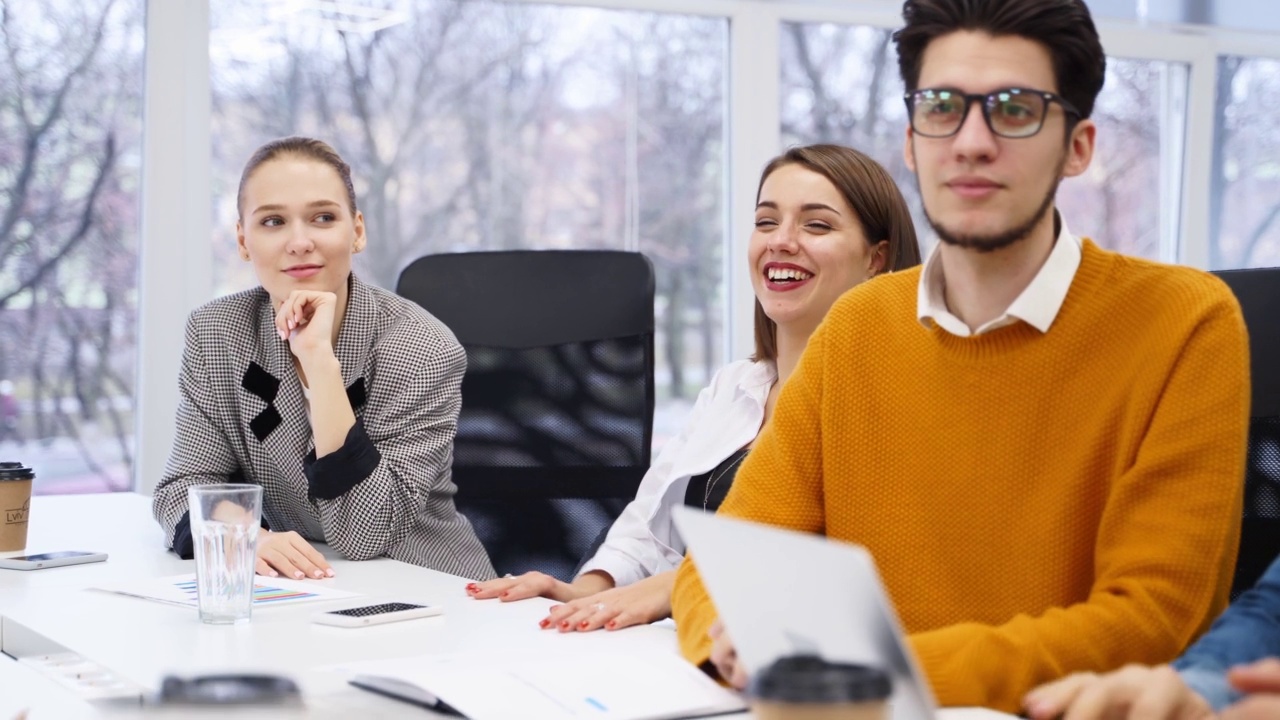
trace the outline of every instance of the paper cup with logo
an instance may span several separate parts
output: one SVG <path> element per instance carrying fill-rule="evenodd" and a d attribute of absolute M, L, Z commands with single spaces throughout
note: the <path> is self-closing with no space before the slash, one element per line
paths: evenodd
<path fill-rule="evenodd" d="M 828 661 L 814 655 L 795 655 L 781 658 L 765 668 L 753 678 L 748 689 L 753 715 L 760 720 L 889 720 L 888 701 L 892 688 L 890 677 L 880 669 L 862 665 Z"/>
<path fill-rule="evenodd" d="M 0 462 L 0 513 L 3 513 L 3 521 L 0 525 L 0 552 L 11 552 L 25 549 L 27 540 L 29 512 L 33 481 L 35 476 L 33 471 L 19 462 Z"/>

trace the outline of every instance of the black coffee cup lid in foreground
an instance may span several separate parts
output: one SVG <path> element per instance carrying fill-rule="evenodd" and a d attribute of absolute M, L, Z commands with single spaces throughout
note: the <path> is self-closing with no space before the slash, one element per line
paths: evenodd
<path fill-rule="evenodd" d="M 9 481 L 31 480 L 35 477 L 33 469 L 24 466 L 21 462 L 5 461 L 0 461 L 0 482 Z"/>
<path fill-rule="evenodd" d="M 886 700 L 893 690 L 890 678 L 882 669 L 861 665 L 827 661 L 815 655 L 796 655 L 780 658 L 752 678 L 748 692 L 755 699 L 778 702 L 829 704 Z"/>

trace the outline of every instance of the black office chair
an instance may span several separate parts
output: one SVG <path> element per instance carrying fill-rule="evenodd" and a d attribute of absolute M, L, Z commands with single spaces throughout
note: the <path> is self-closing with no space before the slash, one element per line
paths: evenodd
<path fill-rule="evenodd" d="M 454 451 L 453 479 L 458 487 L 457 506 L 473 523 L 499 574 L 538 570 L 569 581 L 584 555 L 633 497 L 649 464 L 654 404 L 654 276 L 651 262 L 638 252 L 545 250 L 455 253 L 424 256 L 410 264 L 399 277 L 397 293 L 421 305 L 451 328 L 467 352 L 468 366 L 462 385 L 462 405 Z"/>
<path fill-rule="evenodd" d="M 1251 364 L 1252 395 L 1242 527 L 1238 557 L 1231 595 L 1233 600 L 1257 581 L 1280 552 L 1280 268 L 1220 271 L 1214 273 L 1229 285 L 1240 303 L 1249 333 Z"/>

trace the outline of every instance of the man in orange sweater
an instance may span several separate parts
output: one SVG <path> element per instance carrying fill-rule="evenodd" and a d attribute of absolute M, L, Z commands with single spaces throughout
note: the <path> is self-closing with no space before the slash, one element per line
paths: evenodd
<path fill-rule="evenodd" d="M 1207 273 L 1121 256 L 1071 234 L 1052 203 L 1059 181 L 1087 170 L 1098 130 L 1089 117 L 1104 78 L 1105 58 L 1093 22 L 1082 0 L 906 0 L 905 26 L 895 34 L 910 118 L 904 151 L 939 243 L 924 267 L 878 278 L 842 296 L 813 337 L 722 507 L 724 514 L 861 543 L 873 553 L 919 660 L 942 705 L 983 705 L 1013 712 L 1029 688 L 1067 673 L 1170 660 L 1189 644 L 1226 605 L 1237 545 L 1248 414 L 1247 336 L 1238 305 L 1226 286 Z M 680 567 L 672 600 L 683 654 L 740 688 L 747 682 L 693 564 Z M 817 576 L 804 592 L 824 592 Z"/>

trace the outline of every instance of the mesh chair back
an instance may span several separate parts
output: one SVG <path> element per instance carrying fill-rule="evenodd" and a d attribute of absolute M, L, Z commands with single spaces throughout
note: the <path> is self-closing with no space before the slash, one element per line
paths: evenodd
<path fill-rule="evenodd" d="M 1216 271 L 1233 290 L 1241 306 L 1249 334 L 1252 391 L 1250 432 L 1248 446 L 1241 539 L 1231 597 L 1233 599 L 1253 585 L 1280 552 L 1280 268 Z"/>
<path fill-rule="evenodd" d="M 397 292 L 423 306 L 452 329 L 467 352 L 468 366 L 462 385 L 462 407 L 454 449 L 453 480 L 458 485 L 457 506 L 471 521 L 499 573 L 539 570 L 567 581 L 584 554 L 633 497 L 649 464 L 654 400 L 653 266 L 642 254 L 613 251 L 508 251 L 430 255 L 414 261 L 400 275 Z"/>

